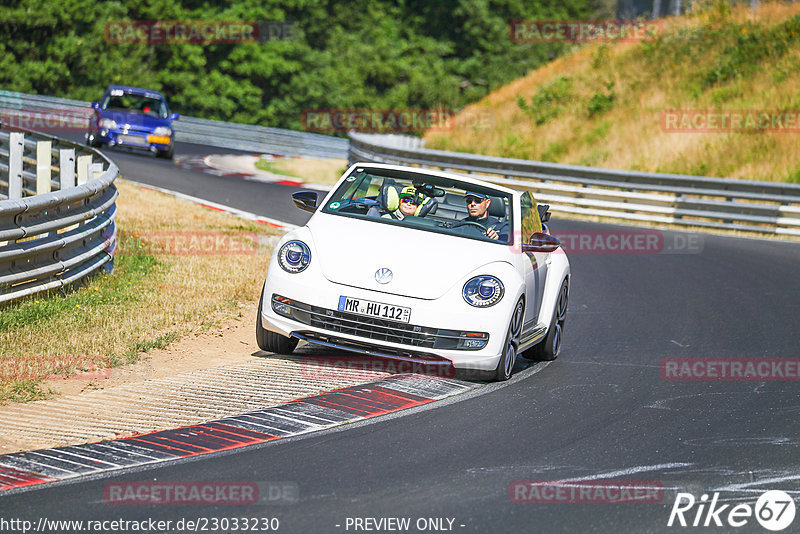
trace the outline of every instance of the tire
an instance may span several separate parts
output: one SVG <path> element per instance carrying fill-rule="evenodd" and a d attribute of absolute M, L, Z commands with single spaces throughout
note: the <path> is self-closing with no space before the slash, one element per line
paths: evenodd
<path fill-rule="evenodd" d="M 512 375 L 518 353 L 524 315 L 524 304 L 523 300 L 519 300 L 512 315 L 507 334 L 502 355 L 495 370 L 493 378 L 496 381 L 507 381 Z"/>
<path fill-rule="evenodd" d="M 264 351 L 280 354 L 291 354 L 297 345 L 299 339 L 295 338 L 289 338 L 273 332 L 268 331 L 264 329 L 261 321 L 263 301 L 263 290 L 260 298 L 256 322 L 256 339 L 258 347 Z"/>
<path fill-rule="evenodd" d="M 98 148 L 100 147 L 102 143 L 100 142 L 87 137 L 86 143 L 88 147 L 94 148 Z"/>
<path fill-rule="evenodd" d="M 550 329 L 544 339 L 539 343 L 533 347 L 524 352 L 524 356 L 529 359 L 536 361 L 551 361 L 556 359 L 559 353 L 563 335 L 568 303 L 568 283 L 566 279 L 560 288 L 559 295 Z"/>
<path fill-rule="evenodd" d="M 167 150 L 165 151 L 157 151 L 156 156 L 160 158 L 171 160 L 173 159 L 174 155 L 174 145 Z"/>

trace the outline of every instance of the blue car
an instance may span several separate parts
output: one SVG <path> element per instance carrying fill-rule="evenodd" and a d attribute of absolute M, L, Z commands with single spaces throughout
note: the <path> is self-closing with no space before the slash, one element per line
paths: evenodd
<path fill-rule="evenodd" d="M 171 159 L 174 155 L 174 132 L 171 122 L 179 118 L 178 113 L 170 113 L 167 103 L 163 95 L 156 91 L 134 87 L 109 85 L 101 102 L 92 102 L 92 107 L 95 111 L 95 116 L 90 122 L 86 138 L 87 144 L 93 147 L 108 146 L 119 146 L 152 151 L 156 156 Z"/>

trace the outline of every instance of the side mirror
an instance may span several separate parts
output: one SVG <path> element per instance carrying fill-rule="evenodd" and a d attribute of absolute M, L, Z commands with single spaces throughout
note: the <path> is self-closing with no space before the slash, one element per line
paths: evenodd
<path fill-rule="evenodd" d="M 532 235 L 529 243 L 522 243 L 522 252 L 532 252 L 549 253 L 555 251 L 561 244 L 559 240 L 551 235 L 539 232 L 532 234 Z"/>
<path fill-rule="evenodd" d="M 315 212 L 317 208 L 317 193 L 312 191 L 299 191 L 292 194 L 293 201 L 298 208 L 305 211 Z"/>
<path fill-rule="evenodd" d="M 169 117 L 170 120 L 175 121 L 173 120 L 178 120 L 180 117 L 181 116 L 177 113 L 171 113 Z"/>
<path fill-rule="evenodd" d="M 92 101 L 91 106 L 94 110 L 100 110 L 100 106 L 98 102 L 93 102 Z"/>

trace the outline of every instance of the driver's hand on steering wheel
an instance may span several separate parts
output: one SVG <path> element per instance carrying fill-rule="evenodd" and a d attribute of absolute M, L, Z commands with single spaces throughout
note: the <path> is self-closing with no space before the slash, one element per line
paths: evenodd
<path fill-rule="evenodd" d="M 494 240 L 498 240 L 499 236 L 492 226 L 487 229 L 484 233 L 486 236 Z"/>

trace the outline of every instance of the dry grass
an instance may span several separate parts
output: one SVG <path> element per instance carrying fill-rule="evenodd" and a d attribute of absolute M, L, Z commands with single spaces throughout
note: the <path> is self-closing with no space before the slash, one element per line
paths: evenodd
<path fill-rule="evenodd" d="M 264 236 L 279 233 L 275 228 L 250 223 L 226 214 L 211 211 L 164 194 L 143 189 L 120 181 L 117 219 L 119 237 L 114 274 L 96 276 L 83 287 L 63 295 L 55 294 L 34 296 L 5 307 L 0 320 L 0 402 L 29 400 L 46 396 L 39 386 L 42 379 L 52 375 L 67 375 L 135 362 L 141 352 L 153 347 L 162 347 L 183 336 L 207 330 L 232 317 L 240 316 L 240 303 L 257 300 L 266 272 L 270 248 L 256 243 L 270 240 Z M 209 242 L 211 236 L 216 244 L 212 246 L 196 245 Z"/>
<path fill-rule="evenodd" d="M 259 159 L 255 165 L 260 169 L 297 178 L 305 182 L 329 185 L 335 184 L 346 170 L 348 166 L 346 159 L 321 159 L 294 157 L 287 157 L 270 160 Z"/>
<path fill-rule="evenodd" d="M 430 132 L 426 135 L 427 147 L 599 167 L 777 181 L 800 181 L 800 153 L 797 132 L 765 133 L 672 133 L 662 130 L 662 112 L 667 109 L 800 110 L 800 47 L 792 40 L 784 53 L 744 59 L 744 67 L 729 78 L 708 84 L 702 77 L 738 48 L 724 48 L 740 33 L 768 30 L 800 14 L 800 5 L 767 3 L 754 12 L 743 6 L 726 13 L 715 7 L 697 15 L 668 20 L 658 46 L 648 43 L 588 44 L 501 88 L 464 110 L 465 114 L 488 112 L 495 119 L 482 129 L 458 129 L 448 132 Z M 527 101 L 561 76 L 571 79 L 571 90 L 559 115 L 537 125 L 534 117 L 519 106 L 518 97 Z M 592 98 L 607 93 L 612 82 L 614 101 L 607 110 L 592 114 L 587 111 Z"/>

